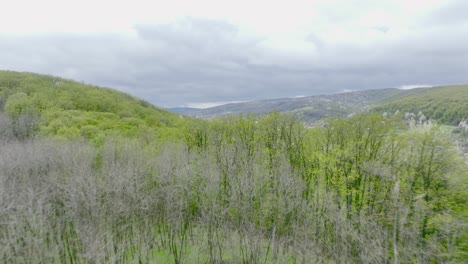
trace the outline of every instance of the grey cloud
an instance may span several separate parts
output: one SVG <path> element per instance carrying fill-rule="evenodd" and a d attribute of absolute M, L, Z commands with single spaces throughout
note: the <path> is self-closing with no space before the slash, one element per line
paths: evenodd
<path fill-rule="evenodd" d="M 385 26 L 375 26 L 371 28 L 382 33 L 386 34 L 390 29 L 389 27 Z"/>
<path fill-rule="evenodd" d="M 324 46 L 324 44 L 322 40 L 315 34 L 312 33 L 308 35 L 305 40 L 314 44 L 317 49 L 322 49 Z"/>
<path fill-rule="evenodd" d="M 275 51 L 259 47 L 260 38 L 245 37 L 234 25 L 221 21 L 186 18 L 175 23 L 162 25 L 139 25 L 135 27 L 135 35 L 129 36 L 114 34 L 56 34 L 29 36 L 0 35 L 0 68 L 53 74 L 89 83 L 112 87 L 127 92 L 161 106 L 174 106 L 193 103 L 228 101 L 238 101 L 340 92 L 345 89 L 355 90 L 392 87 L 414 83 L 443 84 L 467 82 L 468 62 L 468 38 L 462 38 L 468 31 L 458 28 L 446 28 L 426 30 L 407 38 L 371 47 L 324 43 L 318 35 L 311 34 L 307 40 L 316 44 L 318 54 L 313 57 L 304 56 L 301 62 L 285 59 L 274 64 L 256 64 L 258 56 L 276 57 Z"/>
<path fill-rule="evenodd" d="M 463 24 L 468 25 L 468 17 L 467 13 L 468 7 L 468 1 L 464 0 L 448 0 L 442 7 L 434 11 L 430 14 L 422 21 L 423 25 L 440 26 L 451 26 Z"/>

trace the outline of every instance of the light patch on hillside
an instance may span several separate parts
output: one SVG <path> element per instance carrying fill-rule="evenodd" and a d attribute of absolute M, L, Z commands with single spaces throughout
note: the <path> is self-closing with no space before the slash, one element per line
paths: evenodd
<path fill-rule="evenodd" d="M 397 87 L 398 89 L 403 90 L 408 90 L 418 88 L 426 88 L 435 87 L 432 85 L 415 84 L 413 85 L 404 85 Z"/>
<path fill-rule="evenodd" d="M 356 90 L 349 89 L 345 89 L 343 90 L 339 93 L 346 93 L 358 91 Z"/>

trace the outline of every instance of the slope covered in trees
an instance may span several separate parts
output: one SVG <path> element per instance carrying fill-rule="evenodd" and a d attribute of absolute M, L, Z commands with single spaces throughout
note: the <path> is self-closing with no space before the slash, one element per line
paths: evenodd
<path fill-rule="evenodd" d="M 446 124 L 458 125 L 459 122 L 468 117 L 468 85 L 461 85 L 457 86 L 449 86 L 429 88 L 421 88 L 410 90 L 404 93 L 398 94 L 393 97 L 389 98 L 383 103 L 374 109 L 380 112 L 386 112 L 393 113 L 398 110 L 403 113 L 407 112 L 416 114 L 422 112 L 426 117 L 440 122 Z"/>
<path fill-rule="evenodd" d="M 38 121 L 37 128 L 42 135 L 53 135 L 64 138 L 85 137 L 101 143 L 106 136 L 145 137 L 149 140 L 173 138 L 178 139 L 183 137 L 181 130 L 186 121 L 181 116 L 156 107 L 144 101 L 114 90 L 84 84 L 51 76 L 5 71 L 0 71 L 0 108 L 11 117 L 28 116 L 30 122 Z"/>

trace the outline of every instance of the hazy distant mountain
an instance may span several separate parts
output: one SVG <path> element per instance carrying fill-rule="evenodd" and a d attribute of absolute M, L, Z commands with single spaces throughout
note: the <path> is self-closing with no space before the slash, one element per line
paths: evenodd
<path fill-rule="evenodd" d="M 245 113 L 258 114 L 263 114 L 275 111 L 293 114 L 297 116 L 307 123 L 313 123 L 327 117 L 344 117 L 373 109 L 383 112 L 396 110 L 417 112 L 421 110 L 429 115 L 432 113 L 431 108 L 428 107 L 427 100 L 437 100 L 440 112 L 444 107 L 451 111 L 450 109 L 457 108 L 458 112 L 449 115 L 451 117 L 441 120 L 444 122 L 451 122 L 461 116 L 463 119 L 463 113 L 468 114 L 466 107 L 468 104 L 468 86 L 464 86 L 452 86 L 429 88 L 420 88 L 408 90 L 402 90 L 394 88 L 350 92 L 328 95 L 322 95 L 294 98 L 288 98 L 254 101 L 239 103 L 233 103 L 204 109 L 188 108 L 174 108 L 168 110 L 187 115 L 202 118 L 211 118 L 224 115 Z M 417 98 L 427 98 L 424 100 Z M 440 116 L 435 116 L 431 118 L 436 118 Z"/>

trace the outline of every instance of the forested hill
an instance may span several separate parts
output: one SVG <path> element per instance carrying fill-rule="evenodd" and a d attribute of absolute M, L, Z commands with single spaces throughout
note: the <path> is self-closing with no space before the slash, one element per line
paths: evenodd
<path fill-rule="evenodd" d="M 184 117 L 156 107 L 147 102 L 115 90 L 95 86 L 87 85 L 73 81 L 46 75 L 7 71 L 0 71 L 0 109 L 10 116 L 29 116 L 29 123 L 34 116 L 38 121 L 36 129 L 42 134 L 68 138 L 84 137 L 98 142 L 110 135 L 145 138 L 149 140 L 171 138 L 176 139 L 182 137 L 181 129 L 186 121 Z"/>
<path fill-rule="evenodd" d="M 346 117 L 363 112 L 374 111 L 382 113 L 386 112 L 393 113 L 398 110 L 403 113 L 408 112 L 417 114 L 421 112 L 427 117 L 446 124 L 456 124 L 468 116 L 468 85 L 421 88 L 407 90 L 402 90 L 394 88 L 358 91 L 328 95 L 321 95 L 296 98 L 288 98 L 228 104 L 205 109 L 182 108 L 172 109 L 172 111 L 202 118 L 212 118 L 218 116 L 243 113 L 262 114 L 276 111 L 293 114 L 306 123 L 314 123 L 324 118 L 331 117 Z"/>
<path fill-rule="evenodd" d="M 468 117 L 468 85 L 459 85 L 457 86 L 448 86 L 429 88 L 422 88 L 410 90 L 403 93 L 397 94 L 375 108 L 375 110 L 382 112 L 392 112 L 399 111 L 403 113 L 408 112 L 418 114 L 416 113 L 421 112 L 427 117 L 438 121 L 442 123 L 449 124 L 458 125 L 459 122 Z"/>

